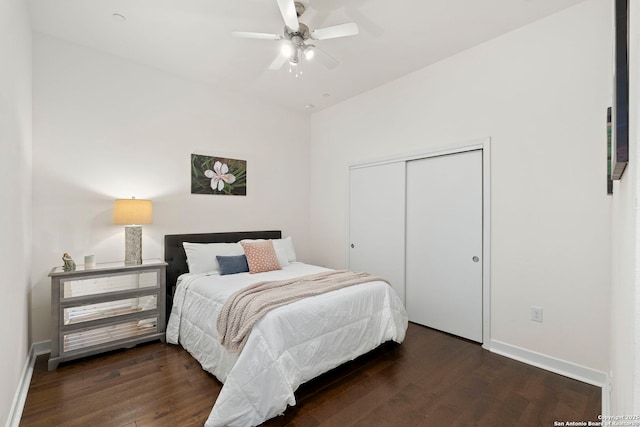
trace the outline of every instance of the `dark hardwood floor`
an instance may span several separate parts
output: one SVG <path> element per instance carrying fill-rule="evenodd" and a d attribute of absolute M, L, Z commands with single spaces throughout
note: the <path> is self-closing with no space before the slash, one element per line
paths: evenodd
<path fill-rule="evenodd" d="M 268 421 L 263 426 L 394 426 L 553 426 L 555 421 L 596 421 L 601 411 L 601 389 L 485 351 L 477 344 L 411 323 L 403 345 L 387 344 L 300 387 L 296 394 L 298 404 L 286 410 L 284 415 Z M 106 426 L 125 427 L 158 426 L 203 426 L 222 385 L 216 379 L 202 370 L 197 362 L 181 347 L 158 343 L 150 344 L 63 364 L 55 371 L 47 372 L 47 355 L 38 356 L 20 426 Z"/>

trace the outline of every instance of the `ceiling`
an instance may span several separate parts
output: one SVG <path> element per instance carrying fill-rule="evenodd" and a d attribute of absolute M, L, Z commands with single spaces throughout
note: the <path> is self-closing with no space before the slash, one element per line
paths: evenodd
<path fill-rule="evenodd" d="M 284 24 L 275 0 L 29 0 L 33 27 L 36 31 L 189 78 L 248 94 L 272 104 L 299 111 L 313 112 L 334 104 L 546 16 L 585 0 L 302 0 L 308 8 L 299 20 L 314 29 L 355 21 L 361 32 L 355 36 L 319 41 L 313 43 L 341 62 L 335 69 L 327 69 L 316 61 L 303 63 L 302 76 L 294 77 L 287 64 L 277 71 L 267 70 L 280 49 L 277 41 L 234 38 L 230 34 L 232 30 L 282 34 Z M 119 19 L 113 14 L 120 14 L 127 19 Z"/>

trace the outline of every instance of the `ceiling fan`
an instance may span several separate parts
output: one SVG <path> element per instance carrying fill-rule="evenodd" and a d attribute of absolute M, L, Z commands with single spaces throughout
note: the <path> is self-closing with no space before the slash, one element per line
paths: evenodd
<path fill-rule="evenodd" d="M 274 34 L 236 31 L 232 31 L 232 36 L 236 37 L 269 40 L 282 40 L 281 51 L 268 68 L 274 70 L 280 69 L 287 61 L 293 68 L 298 65 L 303 56 L 307 61 L 315 58 L 327 68 L 335 68 L 339 62 L 334 58 L 313 44 L 308 43 L 309 40 L 323 40 L 354 35 L 358 34 L 358 27 L 356 23 L 347 23 L 314 30 L 310 30 L 307 26 L 297 20 L 303 14 L 306 8 L 304 4 L 293 0 L 276 0 L 285 24 L 283 34 Z"/>

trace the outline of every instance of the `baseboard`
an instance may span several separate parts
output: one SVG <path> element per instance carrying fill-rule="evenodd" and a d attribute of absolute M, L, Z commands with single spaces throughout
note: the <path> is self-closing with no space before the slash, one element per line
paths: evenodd
<path fill-rule="evenodd" d="M 609 392 L 610 388 L 608 375 L 603 372 L 564 360 L 495 340 L 491 340 L 487 350 L 506 357 L 552 372 L 589 384 L 602 388 L 602 415 L 608 415 L 610 406 Z"/>
<path fill-rule="evenodd" d="M 610 401 L 611 387 L 609 382 L 607 382 L 606 386 L 602 386 L 602 395 L 601 399 L 602 403 L 602 413 L 603 417 L 608 417 L 611 415 L 610 410 Z"/>
<path fill-rule="evenodd" d="M 20 423 L 23 409 L 25 404 L 34 367 L 35 362 L 38 355 L 49 353 L 51 348 L 51 341 L 43 341 L 31 345 L 28 356 L 24 365 L 20 381 L 10 409 L 9 416 L 7 420 L 6 427 L 18 427 Z"/>

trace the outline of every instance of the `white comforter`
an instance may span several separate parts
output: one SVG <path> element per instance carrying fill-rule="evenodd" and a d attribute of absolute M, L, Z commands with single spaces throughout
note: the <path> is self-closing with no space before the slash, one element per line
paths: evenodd
<path fill-rule="evenodd" d="M 177 286 L 171 315 L 167 328 L 167 341 L 174 344 L 179 343 L 199 361 L 204 369 L 212 373 L 224 384 L 206 423 L 206 427 L 223 426 L 255 426 L 283 412 L 288 405 L 295 405 L 294 392 L 299 385 L 390 340 L 402 343 L 406 331 L 408 319 L 403 305 L 389 284 L 379 281 L 356 285 L 332 292 L 308 298 L 273 310 L 256 324 L 241 354 L 228 353 L 218 342 L 216 328 L 217 316 L 226 299 L 237 290 L 252 283 L 265 280 L 279 280 L 328 271 L 324 268 L 295 262 L 281 270 L 256 274 L 243 273 L 225 276 L 200 274 L 183 276 Z"/>

